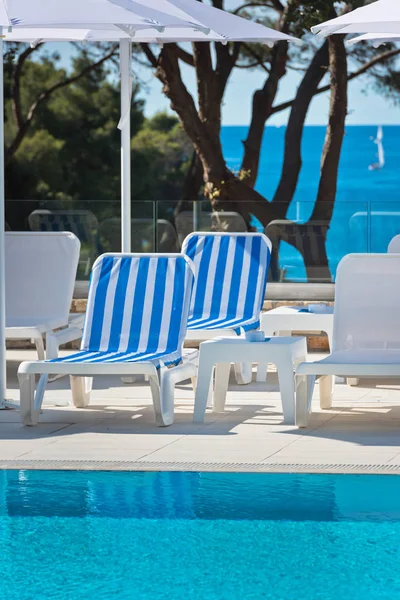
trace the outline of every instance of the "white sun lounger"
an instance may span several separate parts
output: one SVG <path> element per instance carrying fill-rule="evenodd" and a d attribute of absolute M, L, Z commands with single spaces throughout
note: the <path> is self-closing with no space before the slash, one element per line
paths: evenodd
<path fill-rule="evenodd" d="M 6 339 L 31 339 L 35 343 L 39 359 L 44 360 L 45 356 L 43 336 L 46 336 L 46 358 L 57 358 L 59 345 L 82 338 L 84 315 L 76 314 L 70 316 L 70 310 L 79 258 L 80 242 L 76 236 L 68 232 L 51 233 L 47 232 L 5 232 L 6 291 Z"/>
<path fill-rule="evenodd" d="M 92 379 L 93 375 L 111 375 L 128 376 L 143 374 L 149 377 L 157 425 L 168 425 L 173 422 L 174 408 L 174 384 L 197 375 L 197 365 L 189 360 L 183 360 L 183 343 L 186 331 L 194 274 L 192 262 L 181 254 L 106 254 L 97 259 L 93 267 L 81 351 L 66 357 L 48 361 L 22 363 L 19 369 L 21 419 L 25 425 L 33 425 L 37 423 L 48 375 L 53 374 L 70 375 L 74 406 L 82 408 L 89 404 Z M 35 374 L 42 374 L 35 395 Z"/>
<path fill-rule="evenodd" d="M 353 254 L 345 257 L 340 263 L 337 270 L 333 335 L 332 352 L 328 357 L 318 361 L 301 363 L 296 370 L 296 426 L 306 428 L 311 405 L 315 377 L 319 377 L 320 398 L 321 408 L 330 409 L 332 404 L 332 376 L 385 378 L 400 377 L 400 254 Z"/>
<path fill-rule="evenodd" d="M 388 253 L 395 253 L 400 254 L 400 235 L 396 235 L 390 242 L 388 248 Z"/>
<path fill-rule="evenodd" d="M 206 233 L 198 232 L 189 235 L 185 240 L 182 247 L 182 253 L 188 256 L 194 263 L 196 270 L 196 275 L 186 339 L 202 341 L 218 337 L 235 336 L 260 328 L 260 315 L 264 300 L 271 252 L 271 243 L 264 234 L 254 233 L 224 233 L 218 232 Z M 251 382 L 251 365 L 243 364 L 234 366 L 238 383 L 242 384 Z"/>

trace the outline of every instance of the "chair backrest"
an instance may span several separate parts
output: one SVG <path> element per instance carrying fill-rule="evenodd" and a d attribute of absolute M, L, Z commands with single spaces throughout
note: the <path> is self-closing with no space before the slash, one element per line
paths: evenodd
<path fill-rule="evenodd" d="M 289 244 L 299 251 L 301 255 L 310 261 L 311 265 L 308 265 L 308 281 L 324 281 L 326 277 L 324 274 L 325 270 L 325 261 L 326 251 L 325 249 L 326 237 L 329 227 L 326 221 L 313 221 L 309 223 L 298 223 L 284 219 L 271 221 L 265 229 L 265 234 L 271 241 L 273 250 L 272 263 L 271 267 L 273 280 L 278 281 L 282 280 L 289 265 L 282 264 L 283 275 L 279 272 L 279 266 L 278 261 L 279 257 L 280 243 L 283 241 Z"/>
<path fill-rule="evenodd" d="M 22 326 L 30 324 L 57 321 L 61 327 L 67 324 L 74 288 L 80 250 L 80 243 L 77 237 L 71 233 L 5 232 L 6 293 L 6 320 L 7 326 Z"/>
<path fill-rule="evenodd" d="M 178 242 L 176 233 L 174 227 L 169 221 L 162 219 L 157 220 L 157 231 L 158 247 L 154 249 L 154 220 L 149 218 L 137 218 L 131 220 L 131 246 L 132 252 L 149 252 L 156 251 L 162 253 L 171 253 L 178 252 Z M 118 252 L 121 248 L 121 218 L 109 218 L 101 222 L 99 226 L 98 233 L 99 246 L 103 252 Z"/>
<path fill-rule="evenodd" d="M 191 292 L 194 279 L 194 270 L 191 261 L 179 254 L 110 254 L 101 255 L 93 265 L 88 300 L 87 313 L 82 342 L 82 349 L 91 351 L 148 353 L 161 352 L 175 352 L 181 349 L 186 331 Z"/>
<path fill-rule="evenodd" d="M 66 231 L 74 233 L 82 243 L 93 243 L 98 226 L 98 222 L 96 217 L 90 210 L 53 210 L 39 209 L 34 211 L 29 215 L 28 220 L 29 226 L 32 231 L 53 232 L 62 232 Z"/>
<path fill-rule="evenodd" d="M 195 319 L 211 318 L 217 320 L 221 318 L 233 319 L 258 317 L 263 305 L 271 251 L 271 242 L 264 234 L 254 233 L 205 233 L 197 232 L 188 236 L 184 242 L 182 250 L 194 263 L 196 270 L 196 278 L 191 306 L 191 317 Z"/>
<path fill-rule="evenodd" d="M 213 231 L 218 232 L 247 232 L 247 227 L 242 215 L 236 212 L 200 212 L 197 227 L 197 231 L 209 232 Z M 187 236 L 193 232 L 194 224 L 194 216 L 193 211 L 182 211 L 175 216 L 175 225 L 179 241 L 181 245 Z"/>
<path fill-rule="evenodd" d="M 389 244 L 388 249 L 388 253 L 396 253 L 400 254 L 400 235 L 395 235 L 397 236 L 393 237 Z"/>
<path fill-rule="evenodd" d="M 333 350 L 339 350 L 350 349 L 354 350 L 369 349 L 400 348 L 400 254 L 351 254 L 343 258 L 339 264 L 337 271 L 335 297 L 333 343 Z"/>

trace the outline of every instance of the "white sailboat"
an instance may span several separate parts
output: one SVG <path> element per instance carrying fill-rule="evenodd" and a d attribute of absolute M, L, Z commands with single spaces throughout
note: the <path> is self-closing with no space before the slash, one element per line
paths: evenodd
<path fill-rule="evenodd" d="M 379 170 L 383 168 L 385 164 L 385 156 L 383 144 L 383 130 L 382 126 L 378 126 L 377 135 L 374 141 L 378 148 L 377 157 L 378 161 L 373 163 L 369 165 L 368 169 L 371 171 Z"/>

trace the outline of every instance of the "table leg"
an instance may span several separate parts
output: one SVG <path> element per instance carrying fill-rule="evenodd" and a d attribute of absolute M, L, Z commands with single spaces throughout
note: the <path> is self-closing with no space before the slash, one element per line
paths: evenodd
<path fill-rule="evenodd" d="M 256 381 L 260 383 L 265 383 L 267 382 L 268 374 L 268 363 L 258 363 L 257 367 L 256 376 Z M 275 333 L 274 329 L 270 329 L 263 326 L 262 329 L 266 338 L 273 337 Z"/>
<path fill-rule="evenodd" d="M 238 385 L 246 385 L 252 382 L 252 363 L 235 363 L 234 365 L 236 380 Z"/>
<path fill-rule="evenodd" d="M 231 363 L 217 363 L 215 371 L 215 377 L 214 400 L 214 412 L 224 412 L 225 408 L 226 397 L 228 388 L 229 380 L 230 373 Z"/>
<path fill-rule="evenodd" d="M 290 425 L 294 425 L 295 419 L 295 386 L 293 366 L 293 361 L 292 357 L 286 357 L 281 359 L 276 363 L 278 374 L 279 386 L 280 390 L 284 423 Z"/>
<path fill-rule="evenodd" d="M 195 396 L 194 415 L 193 421 L 196 423 L 200 423 L 204 422 L 205 414 L 209 396 L 210 388 L 212 381 L 214 367 L 214 363 L 206 357 L 208 356 L 200 351 L 199 363 L 197 380 L 197 384 Z"/>

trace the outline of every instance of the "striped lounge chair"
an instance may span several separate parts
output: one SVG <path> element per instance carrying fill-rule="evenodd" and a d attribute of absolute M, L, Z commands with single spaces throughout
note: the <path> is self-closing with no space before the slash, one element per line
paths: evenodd
<path fill-rule="evenodd" d="M 173 423 L 173 398 L 174 384 L 196 375 L 197 366 L 189 360 L 183 360 L 183 343 L 186 331 L 194 273 L 192 262 L 180 254 L 155 255 L 151 254 L 105 254 L 97 259 L 93 267 L 81 351 L 63 358 L 48 361 L 26 362 L 21 364 L 18 374 L 20 384 L 21 418 L 24 424 L 33 425 L 37 423 L 48 375 L 53 374 L 70 374 L 73 400 L 75 407 L 86 407 L 90 397 L 92 375 L 113 375 L 128 376 L 143 374 L 149 377 L 157 425 L 167 425 Z M 35 395 L 35 374 L 42 375 Z"/>
<path fill-rule="evenodd" d="M 221 336 L 239 335 L 245 332 L 258 329 L 260 325 L 260 316 L 264 299 L 271 253 L 271 241 L 262 233 L 201 233 L 197 232 L 188 236 L 183 243 L 182 252 L 193 261 L 196 271 L 196 278 L 192 299 L 186 339 L 203 340 Z M 248 383 L 251 379 L 251 364 L 247 367 L 236 365 L 236 376 L 238 383 Z"/>

